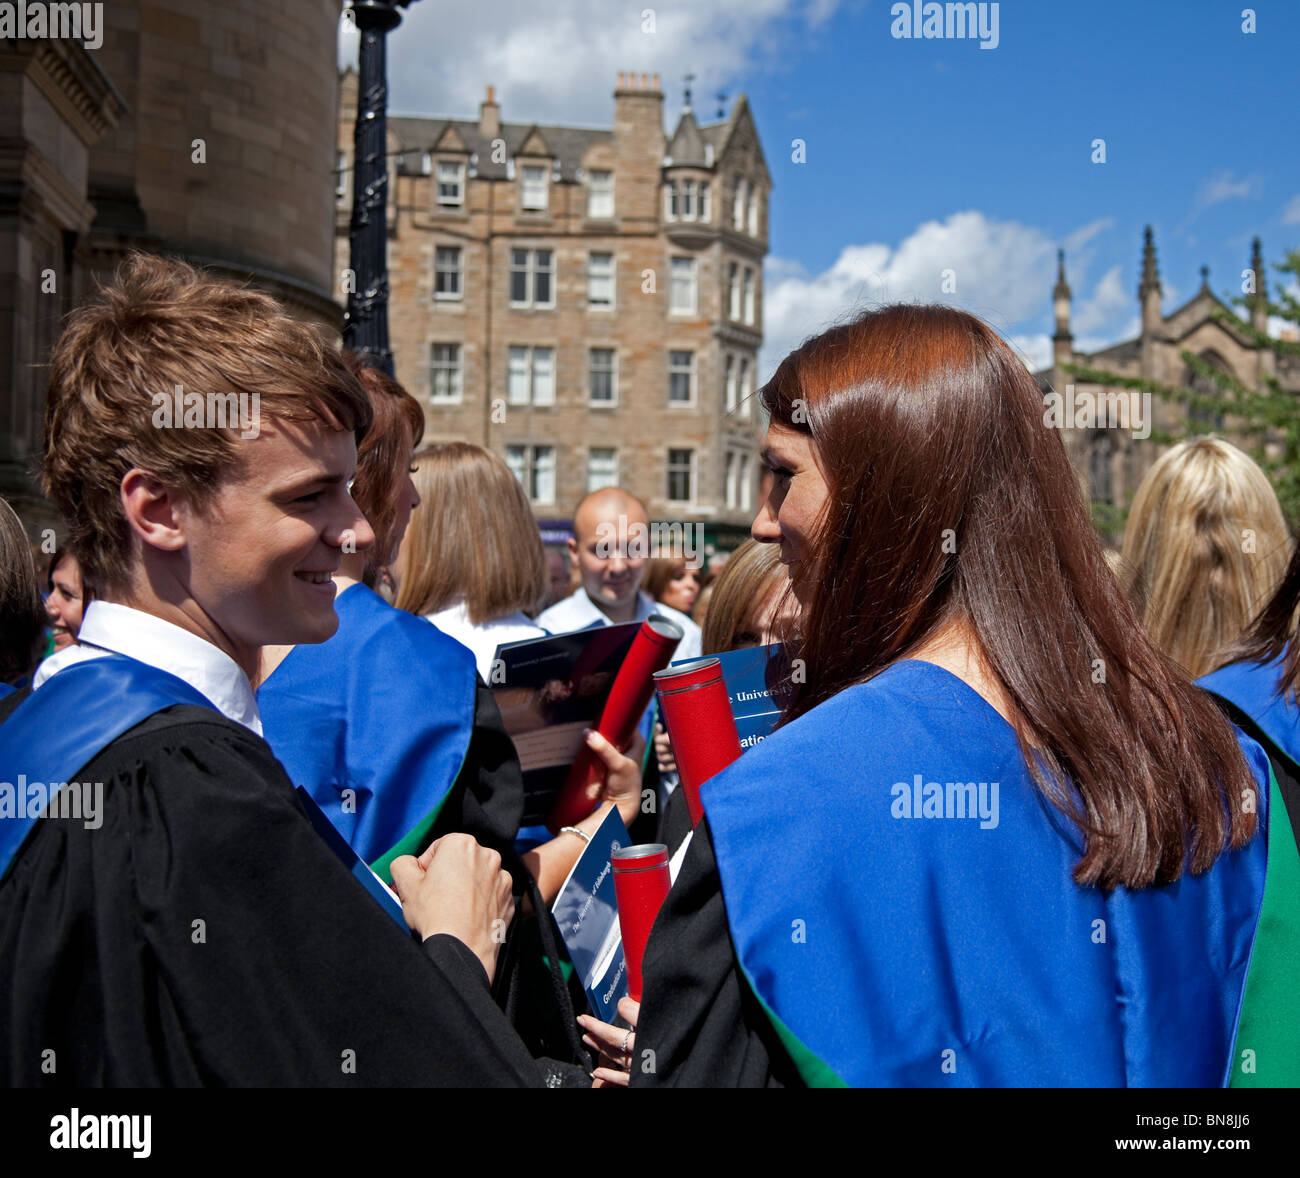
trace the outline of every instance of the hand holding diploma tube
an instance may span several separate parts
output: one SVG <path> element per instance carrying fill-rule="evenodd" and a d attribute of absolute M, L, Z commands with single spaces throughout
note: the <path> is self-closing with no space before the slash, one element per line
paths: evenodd
<path fill-rule="evenodd" d="M 596 729 L 611 744 L 621 751 L 627 749 L 654 692 L 654 675 L 670 662 L 683 635 L 681 628 L 666 618 L 652 614 L 643 623 L 616 676 Z M 548 828 L 554 833 L 587 817 L 598 803 L 604 763 L 584 745 L 575 760 L 547 822 Z"/>

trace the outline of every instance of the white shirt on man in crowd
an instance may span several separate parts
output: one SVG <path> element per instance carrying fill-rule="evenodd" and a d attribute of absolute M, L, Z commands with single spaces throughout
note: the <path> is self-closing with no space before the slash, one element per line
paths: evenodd
<path fill-rule="evenodd" d="M 584 588 L 579 587 L 575 592 L 538 615 L 535 623 L 551 633 L 557 634 L 590 628 L 595 625 L 612 625 L 611 620 L 592 600 Z M 636 615 L 632 620 L 643 621 L 654 612 L 681 626 L 684 636 L 674 656 L 674 661 L 700 657 L 702 648 L 700 627 L 687 616 L 674 608 L 657 602 L 647 593 L 638 590 Z"/>

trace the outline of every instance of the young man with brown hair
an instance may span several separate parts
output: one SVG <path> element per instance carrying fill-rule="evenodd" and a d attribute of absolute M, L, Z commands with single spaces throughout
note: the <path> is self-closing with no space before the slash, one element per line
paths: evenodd
<path fill-rule="evenodd" d="M 448 835 L 420 857 L 395 860 L 392 874 L 419 946 L 388 918 L 313 830 L 264 740 L 249 678 L 262 645 L 322 642 L 336 629 L 331 576 L 345 551 L 357 551 L 374 538 L 348 493 L 356 462 L 356 436 L 370 421 L 367 398 L 330 344 L 263 294 L 206 278 L 182 264 L 137 255 L 125 264 L 114 287 L 75 314 L 53 352 L 46 424 L 45 490 L 69 523 L 72 547 L 97 588 L 76 646 L 46 661 L 28 691 L 0 703 L 0 774 L 15 777 L 7 813 L 0 788 L 0 1082 L 9 1085 L 532 1085 L 572 1079 L 529 1055 L 487 988 L 514 902 L 498 856 L 465 835 Z"/>

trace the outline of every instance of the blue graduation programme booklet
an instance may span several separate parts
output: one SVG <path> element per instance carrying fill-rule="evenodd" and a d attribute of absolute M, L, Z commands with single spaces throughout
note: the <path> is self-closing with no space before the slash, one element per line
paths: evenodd
<path fill-rule="evenodd" d="M 628 990 L 611 863 L 611 853 L 631 843 L 630 837 L 616 807 L 612 807 L 584 850 L 558 894 L 552 909 L 553 915 L 596 1017 L 607 1023 L 616 1022 L 618 1001 Z"/>
<path fill-rule="evenodd" d="M 776 682 L 786 673 L 785 660 L 781 658 L 781 643 L 724 652 L 718 655 L 743 752 L 765 739 L 773 730 L 779 717 L 779 709 L 772 700 L 769 681 Z"/>

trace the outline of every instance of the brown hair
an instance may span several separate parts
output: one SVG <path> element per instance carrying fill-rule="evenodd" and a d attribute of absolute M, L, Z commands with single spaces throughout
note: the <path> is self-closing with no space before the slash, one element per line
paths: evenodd
<path fill-rule="evenodd" d="M 315 328 L 290 317 L 272 297 L 240 285 L 211 278 L 182 262 L 136 253 L 124 260 L 113 283 L 73 314 L 52 351 L 45 425 L 44 488 L 69 523 L 69 541 L 85 576 L 103 593 L 128 581 L 132 540 L 120 504 L 121 479 L 132 467 L 146 470 L 202 508 L 239 459 L 235 428 L 162 428 L 156 424 L 178 387 L 213 406 L 233 396 L 257 397 L 257 413 L 271 419 L 324 422 L 335 428 L 363 431 L 371 419 L 368 399 L 334 348 Z"/>
<path fill-rule="evenodd" d="M 46 621 L 30 545 L 20 520 L 7 501 L 0 497 L 0 682 L 16 684 L 30 674 L 36 663 L 42 646 Z"/>
<path fill-rule="evenodd" d="M 730 651 L 740 644 L 758 644 L 761 636 L 746 633 L 746 624 L 755 607 L 760 607 L 787 581 L 776 545 L 757 542 L 751 539 L 741 544 L 728 558 L 721 571 L 711 583 L 712 595 L 702 625 L 702 652 L 708 654 Z"/>
<path fill-rule="evenodd" d="M 535 613 L 547 597 L 548 575 L 540 535 L 523 489 L 502 459 L 482 446 L 454 441 L 431 447 L 416 456 L 415 484 L 422 502 L 412 515 L 402 559 L 403 566 L 396 606 L 416 614 L 436 613 L 464 597 L 471 623 L 479 624 L 518 612 Z"/>
<path fill-rule="evenodd" d="M 682 577 L 686 572 L 687 562 L 684 556 L 665 556 L 648 559 L 640 588 L 656 601 L 671 582 Z"/>
<path fill-rule="evenodd" d="M 784 360 L 762 394 L 772 421 L 811 436 L 829 487 L 813 541 L 811 586 L 801 620 L 803 657 L 811 673 L 785 685 L 782 724 L 879 673 L 950 621 L 970 626 L 984 662 L 1008 695 L 1021 750 L 1037 788 L 1082 830 L 1086 849 L 1073 874 L 1079 883 L 1138 888 L 1178 879 L 1187 860 L 1193 873 L 1208 870 L 1227 843 L 1240 847 L 1255 833 L 1255 785 L 1229 725 L 1206 696 L 1147 639 L 1106 564 L 1059 434 L 1045 425 L 1042 394 L 1022 362 L 990 328 L 969 314 L 945 306 L 893 306 L 867 312 L 808 341 Z"/>
<path fill-rule="evenodd" d="M 1240 637 L 1281 581 L 1289 556 L 1290 540 L 1277 496 L 1263 471 L 1248 455 L 1226 441 L 1205 437 L 1181 443 L 1159 457 L 1139 485 L 1126 525 L 1120 576 L 1153 642 L 1195 678 L 1209 672 L 1225 647 Z"/>
<path fill-rule="evenodd" d="M 1280 674 L 1280 693 L 1300 701 L 1300 642 L 1296 641 L 1298 616 L 1300 612 L 1300 544 L 1293 549 L 1290 560 L 1278 587 L 1245 634 L 1222 653 L 1218 661 L 1219 667 L 1242 661 L 1267 663 L 1279 657 L 1283 658 Z"/>
<path fill-rule="evenodd" d="M 54 573 L 58 566 L 64 559 L 69 558 L 77 562 L 78 569 L 82 585 L 82 598 L 83 608 L 90 603 L 94 596 L 93 589 L 80 566 L 80 563 L 70 548 L 64 545 L 59 545 L 51 556 L 46 567 L 46 587 L 48 592 L 53 592 L 54 586 Z"/>
<path fill-rule="evenodd" d="M 365 389 L 372 411 L 372 421 L 358 447 L 356 476 L 352 488 L 352 497 L 375 533 L 375 542 L 366 552 L 365 582 L 372 585 L 380 569 L 394 561 L 401 538 L 395 534 L 398 501 L 408 471 L 405 465 L 405 456 L 418 445 L 423 436 L 424 416 L 419 403 L 397 382 L 356 353 L 343 352 L 344 362 Z"/>

